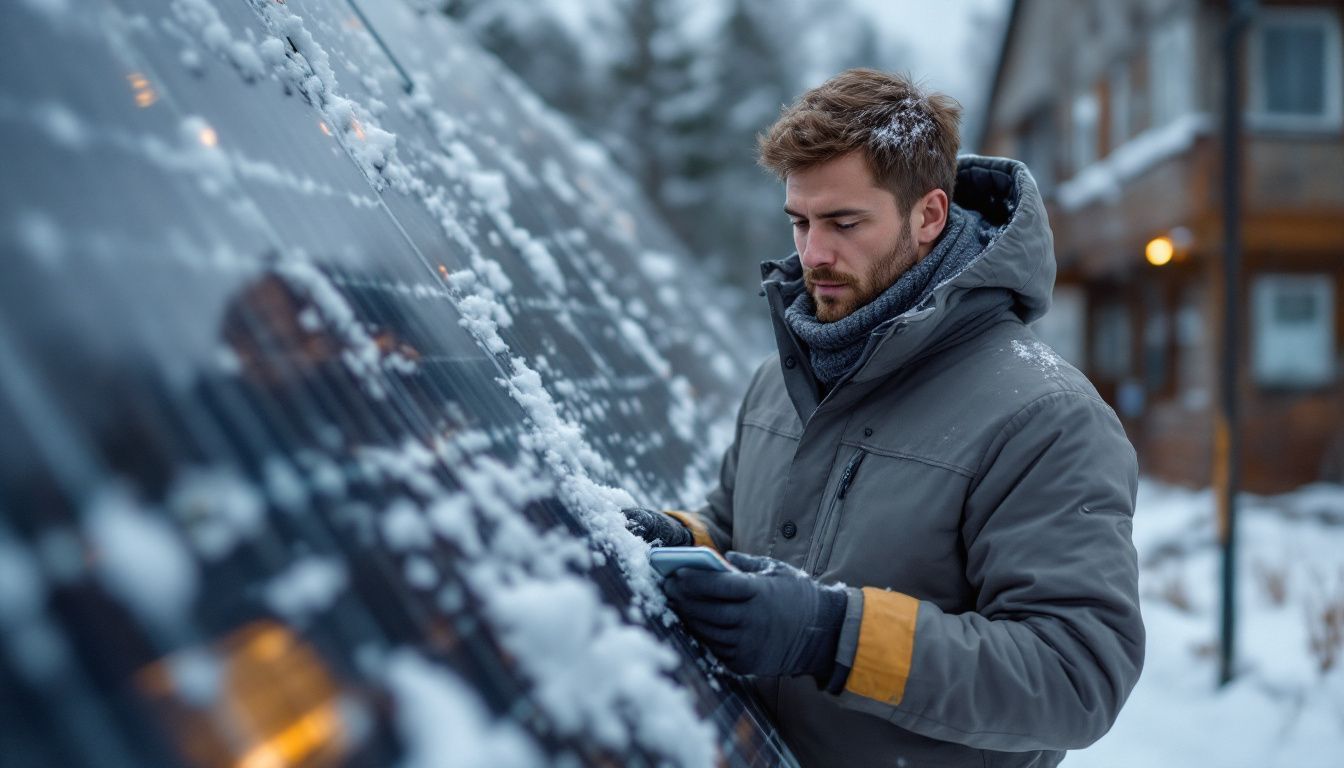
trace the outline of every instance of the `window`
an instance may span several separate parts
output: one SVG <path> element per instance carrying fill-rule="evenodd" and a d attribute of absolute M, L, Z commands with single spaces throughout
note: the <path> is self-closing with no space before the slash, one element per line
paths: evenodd
<path fill-rule="evenodd" d="M 1075 96 L 1072 106 L 1072 127 L 1073 169 L 1075 173 L 1097 161 L 1100 107 L 1098 98 L 1094 92 L 1089 90 Z"/>
<path fill-rule="evenodd" d="M 1057 142 L 1057 135 L 1053 114 L 1050 106 L 1046 106 L 1032 114 L 1022 131 L 1018 149 L 1018 156 L 1029 168 L 1042 194 L 1047 195 L 1053 191 L 1056 179 L 1055 154 Z"/>
<path fill-rule="evenodd" d="M 1129 113 L 1129 135 L 1137 135 L 1151 127 L 1152 99 L 1149 85 L 1150 77 L 1150 64 L 1148 55 L 1136 55 L 1128 65 Z"/>
<path fill-rule="evenodd" d="M 1177 383 L 1181 403 L 1188 410 L 1203 410 L 1209 406 L 1211 397 L 1211 375 L 1215 361 L 1213 340 L 1208 330 L 1209 318 L 1208 291 L 1202 283 L 1192 283 L 1183 287 L 1178 310 L 1174 319 L 1174 338 L 1177 348 Z"/>
<path fill-rule="evenodd" d="M 1149 50 L 1149 63 L 1152 128 L 1161 127 L 1190 111 L 1193 106 L 1194 56 L 1195 38 L 1193 20 L 1190 16 L 1168 17 L 1154 29 Z"/>
<path fill-rule="evenodd" d="M 1168 367 L 1168 352 L 1171 333 L 1171 317 L 1161 306 L 1150 307 L 1143 332 L 1144 346 L 1144 378 L 1146 391 L 1157 392 L 1166 388 L 1169 374 Z"/>
<path fill-rule="evenodd" d="M 1082 367 L 1084 363 L 1083 353 L 1085 340 L 1084 333 L 1086 313 L 1086 296 L 1081 288 L 1070 285 L 1057 285 L 1054 290 L 1050 309 L 1045 315 L 1032 324 L 1032 329 L 1042 341 L 1052 348 L 1064 359 L 1075 366 Z"/>
<path fill-rule="evenodd" d="M 1133 133 L 1131 129 L 1131 82 L 1129 61 L 1125 60 L 1118 63 L 1111 69 L 1109 88 L 1110 95 L 1109 110 L 1110 123 L 1109 128 L 1109 147 L 1113 149 L 1123 144 Z"/>
<path fill-rule="evenodd" d="M 1341 48 L 1339 17 L 1328 9 L 1280 9 L 1265 11 L 1249 41 L 1252 68 L 1250 118 L 1258 127 L 1291 129 L 1338 129 L 1341 121 Z"/>
<path fill-rule="evenodd" d="M 1107 379 L 1118 379 L 1129 375 L 1132 369 L 1132 342 L 1131 313 L 1127 305 L 1112 302 L 1099 308 L 1095 317 L 1092 338 L 1092 359 L 1094 370 L 1099 377 Z"/>
<path fill-rule="evenodd" d="M 1267 275 L 1257 278 L 1253 284 L 1253 363 L 1256 382 L 1273 387 L 1311 387 L 1330 383 L 1334 377 L 1334 297 L 1331 276 L 1323 274 L 1305 275 Z"/>

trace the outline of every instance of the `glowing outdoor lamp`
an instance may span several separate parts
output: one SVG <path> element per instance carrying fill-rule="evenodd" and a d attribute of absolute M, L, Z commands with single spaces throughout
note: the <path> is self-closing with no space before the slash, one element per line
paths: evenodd
<path fill-rule="evenodd" d="M 1149 241 L 1145 249 L 1145 255 L 1148 262 L 1155 266 L 1164 266 L 1171 261 L 1175 251 L 1175 247 L 1171 238 L 1166 236 L 1160 236 Z"/>

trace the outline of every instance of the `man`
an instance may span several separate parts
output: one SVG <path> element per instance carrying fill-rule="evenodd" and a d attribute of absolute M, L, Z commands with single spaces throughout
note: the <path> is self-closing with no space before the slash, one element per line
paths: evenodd
<path fill-rule="evenodd" d="M 923 92 L 904 77 L 853 69 L 804 94 L 760 140 L 760 161 L 783 179 L 797 254 L 762 266 L 779 352 L 756 371 L 737 418 L 735 441 L 724 457 L 719 485 L 697 512 L 627 511 L 633 530 L 655 543 L 708 545 L 726 553 L 742 573 L 678 570 L 664 585 L 670 603 L 690 629 L 733 671 L 750 676 L 786 741 L 804 765 L 1051 766 L 1106 733 L 1140 674 L 1144 647 L 1131 528 L 1136 482 L 1136 459 L 1117 419 L 1083 375 L 1040 343 L 1027 325 L 1047 310 L 1054 278 L 1052 239 L 1037 188 L 1024 165 L 1008 159 L 957 156 L 959 109 L 948 97 Z"/>

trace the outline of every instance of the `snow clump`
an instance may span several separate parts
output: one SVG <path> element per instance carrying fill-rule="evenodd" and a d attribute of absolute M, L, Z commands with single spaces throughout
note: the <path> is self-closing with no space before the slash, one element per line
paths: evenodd
<path fill-rule="evenodd" d="M 264 500 L 251 484 L 234 470 L 226 467 L 189 469 L 179 478 L 169 493 L 167 506 L 178 516 L 197 550 L 209 559 L 218 559 L 228 555 L 241 541 L 258 534 L 263 524 Z"/>
<path fill-rule="evenodd" d="M 145 507 L 125 487 L 115 486 L 98 491 L 85 512 L 84 531 L 93 550 L 98 575 L 104 586 L 149 625 L 161 628 L 172 628 L 184 621 L 198 591 L 198 575 L 195 562 L 175 530 L 153 511 Z"/>
<path fill-rule="evenodd" d="M 409 191 L 412 174 L 397 156 L 397 136 L 380 127 L 373 113 L 367 108 L 339 94 L 336 76 L 327 53 L 308 30 L 303 20 L 286 5 L 266 0 L 249 0 L 252 6 L 262 18 L 272 35 L 258 46 L 260 56 L 286 84 L 300 93 L 322 113 L 347 152 L 375 188 L 380 190 L 389 185 L 401 191 Z"/>
<path fill-rule="evenodd" d="M 208 0 L 173 0 L 171 7 L 176 18 L 199 37 L 209 50 L 231 62 L 247 82 L 255 81 L 265 76 L 266 68 L 255 47 L 245 41 L 235 39 L 215 8 Z"/>
<path fill-rule="evenodd" d="M 294 563 L 281 573 L 270 580 L 264 589 L 264 598 L 268 606 L 277 613 L 293 621 L 300 621 L 309 616 L 322 612 L 331 606 L 346 587 L 348 580 L 344 565 L 339 559 L 328 557 L 308 556 Z"/>
<path fill-rule="evenodd" d="M 615 611 L 603 605 L 592 586 L 573 580 L 550 582 L 536 580 L 506 587 L 486 608 L 503 633 L 503 640 L 536 684 L 535 696 L 563 732 L 591 734 L 602 746 L 618 751 L 627 749 L 632 739 L 663 754 L 681 756 L 684 765 L 713 765 L 712 727 L 694 717 L 686 692 L 672 685 L 662 675 L 677 668 L 681 657 L 644 630 L 621 623 Z M 632 734 L 619 713 L 641 710 L 658 715 L 636 717 Z"/>
<path fill-rule="evenodd" d="M 45 615 L 47 587 L 38 563 L 25 547 L 0 528 L 0 651 L 7 652 L 12 661 L 11 668 L 31 682 L 38 683 L 50 679 L 68 659 L 68 650 L 63 636 Z"/>
<path fill-rule="evenodd" d="M 544 754 L 529 734 L 511 720 L 494 716 L 475 690 L 453 673 L 426 660 L 413 650 L 401 649 L 390 655 L 386 666 L 385 679 L 396 700 L 395 721 L 405 749 L 404 768 L 437 768 L 447 761 L 458 768 L 528 768 L 545 764 Z"/>

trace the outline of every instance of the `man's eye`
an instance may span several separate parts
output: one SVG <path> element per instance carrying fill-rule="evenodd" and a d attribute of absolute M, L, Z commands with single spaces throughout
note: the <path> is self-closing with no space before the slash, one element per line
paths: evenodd
<path fill-rule="evenodd" d="M 808 225 L 806 220 L 794 220 L 790 222 L 794 228 L 804 228 Z"/>
<path fill-rule="evenodd" d="M 840 230 L 848 230 L 852 229 L 858 225 L 858 222 L 845 223 L 841 223 L 837 222 L 835 227 Z"/>

